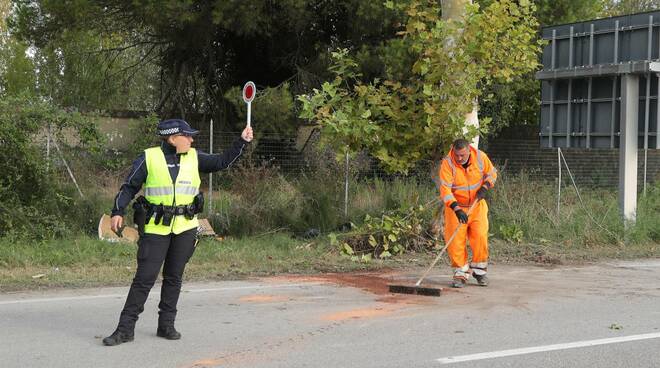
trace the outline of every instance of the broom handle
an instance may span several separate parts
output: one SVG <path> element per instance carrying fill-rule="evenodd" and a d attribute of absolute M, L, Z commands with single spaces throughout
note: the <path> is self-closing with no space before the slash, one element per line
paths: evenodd
<path fill-rule="evenodd" d="M 457 234 L 459 230 L 463 224 L 459 222 L 459 224 L 447 242 L 444 247 L 439 253 L 431 264 L 418 281 L 416 282 L 415 287 L 419 287 L 422 281 L 423 281 L 439 260 L 453 240 Z M 468 217 L 476 205 L 480 201 L 475 201 L 471 206 L 468 211 Z"/>

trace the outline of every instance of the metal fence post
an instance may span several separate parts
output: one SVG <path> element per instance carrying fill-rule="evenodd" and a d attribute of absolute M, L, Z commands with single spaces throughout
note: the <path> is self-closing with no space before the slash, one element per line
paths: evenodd
<path fill-rule="evenodd" d="M 557 146 L 558 162 L 558 187 L 557 208 L 557 214 L 559 217 L 560 213 L 560 203 L 561 193 L 562 175 L 562 171 L 561 152 L 561 148 Z"/>
<path fill-rule="evenodd" d="M 207 215 L 211 215 L 213 212 L 213 172 L 209 173 L 209 198 L 208 202 L 209 202 Z M 211 119 L 210 122 L 209 146 L 209 154 L 213 154 L 213 119 Z"/>
<path fill-rule="evenodd" d="M 46 153 L 46 167 L 47 171 L 49 170 L 50 166 L 50 155 L 51 135 L 51 125 L 50 123 L 48 124 L 47 133 Z"/>
<path fill-rule="evenodd" d="M 345 157 L 345 182 L 344 211 L 344 215 L 347 220 L 348 218 L 348 201 L 349 179 L 349 159 L 348 146 L 347 149 Z"/>

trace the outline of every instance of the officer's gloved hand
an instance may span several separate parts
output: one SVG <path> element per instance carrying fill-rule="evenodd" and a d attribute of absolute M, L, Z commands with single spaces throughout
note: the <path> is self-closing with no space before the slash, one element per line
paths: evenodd
<path fill-rule="evenodd" d="M 461 209 L 456 209 L 455 212 L 457 218 L 460 223 L 466 224 L 468 221 L 468 215 Z"/>
<path fill-rule="evenodd" d="M 486 186 L 481 186 L 477 192 L 476 193 L 476 200 L 478 201 L 484 199 L 486 197 L 488 189 Z"/>

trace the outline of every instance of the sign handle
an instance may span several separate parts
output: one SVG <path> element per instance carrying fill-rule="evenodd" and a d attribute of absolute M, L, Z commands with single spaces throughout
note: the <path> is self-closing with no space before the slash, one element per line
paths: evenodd
<path fill-rule="evenodd" d="M 247 127 L 251 127 L 251 101 L 247 103 Z"/>

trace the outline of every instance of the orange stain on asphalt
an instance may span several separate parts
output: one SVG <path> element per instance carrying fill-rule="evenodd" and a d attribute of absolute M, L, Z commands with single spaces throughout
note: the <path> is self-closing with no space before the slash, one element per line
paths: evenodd
<path fill-rule="evenodd" d="M 220 366 L 220 365 L 225 363 L 225 359 L 207 359 L 203 360 L 200 360 L 195 362 L 191 365 L 186 367 L 189 368 L 198 368 L 215 367 Z"/>
<path fill-rule="evenodd" d="M 394 313 L 397 308 L 382 306 L 384 307 L 364 308 L 360 309 L 356 309 L 328 314 L 322 316 L 321 319 L 328 321 L 340 321 L 352 319 L 362 319 L 380 317 L 388 315 Z"/>
<path fill-rule="evenodd" d="M 320 282 L 351 287 L 358 288 L 373 294 L 376 296 L 376 301 L 391 304 L 428 305 L 436 303 L 437 298 L 426 296 L 394 294 L 389 292 L 389 284 L 396 283 L 402 283 L 395 281 L 391 278 L 378 273 L 370 273 L 344 273 L 343 274 L 333 273 L 314 275 L 289 275 L 273 277 L 267 280 L 278 282 L 284 281 L 291 282 Z M 442 288 L 440 285 L 428 285 L 426 286 Z"/>
<path fill-rule="evenodd" d="M 239 298 L 239 301 L 244 302 L 258 303 L 281 302 L 290 300 L 290 298 L 286 296 L 280 295 L 250 295 Z"/>

